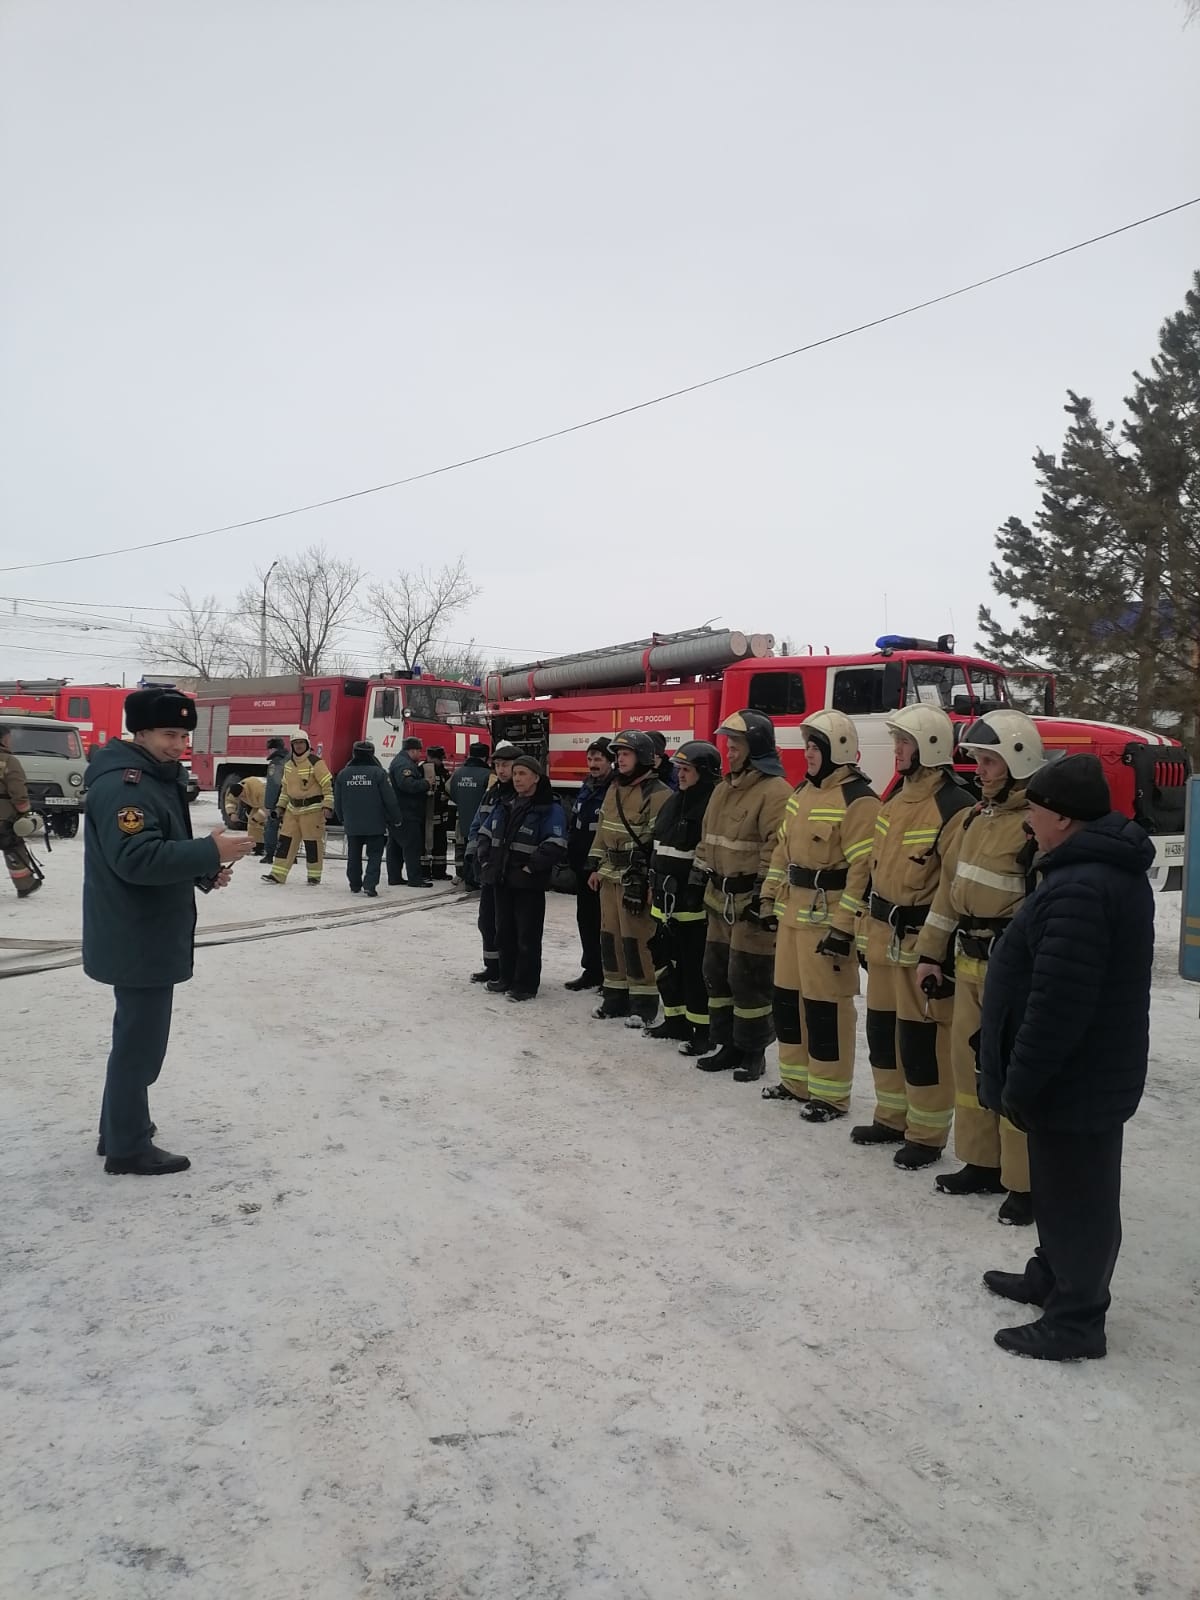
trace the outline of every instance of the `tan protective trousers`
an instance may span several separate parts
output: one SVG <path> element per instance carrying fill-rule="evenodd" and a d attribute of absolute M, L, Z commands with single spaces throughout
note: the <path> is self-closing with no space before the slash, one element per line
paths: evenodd
<path fill-rule="evenodd" d="M 876 1091 L 875 1121 L 903 1133 L 909 1142 L 940 1149 L 947 1143 L 955 1108 L 955 1081 L 951 1056 L 952 1000 L 927 1002 L 917 985 L 916 964 L 868 960 L 866 1032 Z"/>
<path fill-rule="evenodd" d="M 977 1095 L 976 1058 L 970 1041 L 980 1027 L 982 998 L 987 965 L 959 957 L 952 1029 L 952 1056 L 955 1084 L 954 1148 L 957 1158 L 964 1163 L 1000 1170 L 1004 1188 L 1027 1195 L 1030 1189 L 1027 1138 L 1005 1118 L 980 1106 Z"/>
<path fill-rule="evenodd" d="M 326 833 L 326 821 L 321 804 L 297 809 L 290 807 L 285 814 L 281 827 L 281 841 L 286 839 L 286 852 L 282 857 L 276 856 L 272 866 L 272 875 L 280 882 L 285 882 L 303 841 L 306 860 L 308 882 L 319 883 L 321 879 Z"/>
<path fill-rule="evenodd" d="M 821 1100 L 840 1110 L 848 1109 L 854 1070 L 856 1029 L 854 999 L 859 987 L 857 955 L 835 961 L 816 952 L 828 926 L 790 925 L 781 922 L 776 936 L 773 1008 L 775 1029 L 779 1044 L 780 1084 L 798 1099 Z"/>
<path fill-rule="evenodd" d="M 615 994 L 628 993 L 632 1012 L 652 1019 L 658 1008 L 658 990 L 650 944 L 655 932 L 655 924 L 649 908 L 640 913 L 629 910 L 623 903 L 623 890 L 620 883 L 601 877 L 599 890 L 601 930 L 600 940 L 604 990 Z"/>

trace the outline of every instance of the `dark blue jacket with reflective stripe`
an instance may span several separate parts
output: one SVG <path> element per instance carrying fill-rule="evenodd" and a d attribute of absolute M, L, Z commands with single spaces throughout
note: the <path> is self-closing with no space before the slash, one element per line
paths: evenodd
<path fill-rule="evenodd" d="M 542 777 L 533 795 L 525 798 L 512 797 L 495 807 L 480 827 L 478 837 L 481 882 L 513 889 L 542 890 L 548 887 L 554 867 L 566 858 L 566 825 L 561 803 L 554 797 L 548 778 Z"/>

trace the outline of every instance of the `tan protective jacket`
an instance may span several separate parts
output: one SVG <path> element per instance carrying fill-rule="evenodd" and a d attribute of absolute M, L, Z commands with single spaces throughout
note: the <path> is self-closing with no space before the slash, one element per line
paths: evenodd
<path fill-rule="evenodd" d="M 913 778 L 905 778 L 899 790 L 881 805 L 875 824 L 875 842 L 871 857 L 870 888 L 873 903 L 881 899 L 897 907 L 925 907 L 933 904 L 942 872 L 945 853 L 960 832 L 965 813 L 972 807 L 971 797 L 941 769 L 923 769 Z M 859 926 L 859 943 L 871 961 L 890 959 L 906 966 L 917 965 L 916 930 L 897 939 L 895 926 L 872 916 L 869 909 Z"/>
<path fill-rule="evenodd" d="M 29 810 L 28 790 L 22 763 L 9 752 L 0 751 L 0 821 L 10 821 Z"/>
<path fill-rule="evenodd" d="M 831 927 L 852 935 L 855 930 L 855 920 L 866 908 L 865 901 L 879 800 L 857 767 L 837 767 L 818 786 L 807 780 L 789 796 L 763 893 L 774 898 L 776 915 L 784 925 Z M 789 866 L 845 879 L 844 884 L 797 885 L 789 882 Z"/>
<path fill-rule="evenodd" d="M 726 775 L 716 787 L 704 814 L 701 840 L 695 854 L 696 867 L 710 874 L 705 894 L 706 908 L 737 920 L 753 895 L 760 891 L 770 868 L 786 806 L 793 790 L 784 777 L 764 775 L 753 767 L 739 773 Z M 727 891 L 724 880 L 749 880 L 744 887 Z"/>
<path fill-rule="evenodd" d="M 320 758 L 306 757 L 297 760 L 291 757 L 285 764 L 278 807 L 283 813 L 290 809 L 305 810 L 315 807 L 319 800 L 323 807 L 333 808 L 333 780 L 328 768 Z"/>
<path fill-rule="evenodd" d="M 1024 826 L 1029 810 L 1024 787 L 1013 790 L 1003 802 L 995 803 L 985 801 L 970 811 L 946 845 L 943 871 L 928 918 L 915 943 L 919 959 L 943 963 L 949 955 L 956 931 L 963 925 L 969 933 L 971 917 L 979 919 L 981 933 L 996 932 L 986 924 L 1011 917 L 1027 895 L 1026 868 L 1017 860 L 1028 844 Z"/>
<path fill-rule="evenodd" d="M 593 843 L 588 856 L 588 865 L 604 880 L 620 884 L 638 854 L 647 870 L 650 862 L 652 830 L 655 818 L 672 793 L 671 789 L 650 772 L 624 787 L 615 778 L 604 795 Z M 618 809 L 618 796 L 624 813 L 624 822 Z M 639 852 L 635 838 L 643 846 Z"/>

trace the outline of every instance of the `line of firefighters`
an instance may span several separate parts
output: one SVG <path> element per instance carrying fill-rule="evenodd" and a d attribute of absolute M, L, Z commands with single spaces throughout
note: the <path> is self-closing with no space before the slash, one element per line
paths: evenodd
<path fill-rule="evenodd" d="M 819 711 L 803 723 L 808 777 L 795 790 L 784 775 L 770 718 L 751 709 L 732 715 L 717 732 L 728 739 L 728 773 L 714 744 L 692 740 L 675 751 L 669 764 L 679 788 L 662 781 L 663 760 L 650 737 L 639 730 L 592 742 L 588 777 L 570 809 L 566 854 L 576 874 L 582 970 L 568 990 L 600 989 L 596 1019 L 622 1019 L 654 1040 L 674 1040 L 699 1069 L 754 1083 L 766 1075 L 766 1048 L 777 1038 L 780 1081 L 761 1089 L 765 1099 L 791 1104 L 811 1123 L 838 1122 L 849 1110 L 855 1055 L 855 998 L 866 971 L 866 1038 L 876 1094 L 872 1121 L 850 1131 L 856 1144 L 896 1146 L 895 1165 L 914 1170 L 939 1161 L 953 1126 L 961 1171 L 939 1175 L 937 1188 L 949 1194 L 1006 1193 L 999 1220 L 1019 1226 L 1033 1221 L 1025 1136 L 977 1099 L 975 1045 L 990 951 L 1033 885 L 1034 842 L 1026 830 L 1026 784 L 1046 759 L 1033 721 L 1008 708 L 989 711 L 959 735 L 942 709 L 921 703 L 889 718 L 899 781 L 882 802 L 857 767 L 858 735 L 852 719 L 836 711 Z M 492 812 L 511 802 L 514 746 L 496 746 L 493 781 L 471 826 L 471 838 L 498 831 Z M 485 965 L 472 979 L 503 992 L 494 889 L 484 871 L 480 910 Z M 952 770 L 956 747 L 974 757 L 981 793 L 978 801 Z"/>

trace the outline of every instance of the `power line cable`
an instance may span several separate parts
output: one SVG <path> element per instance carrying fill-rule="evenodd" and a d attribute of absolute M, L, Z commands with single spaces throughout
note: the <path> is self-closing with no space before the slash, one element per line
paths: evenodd
<path fill-rule="evenodd" d="M 550 442 L 709 388 L 909 316 L 1025 272 L 1200 204 L 1198 196 L 958 287 L 771 356 L 588 419 L 497 448 L 390 481 L 256 517 L 187 534 L 124 547 L 38 562 L 0 567 L 0 573 L 35 570 L 97 560 L 169 546 L 256 527 L 420 482 Z"/>

